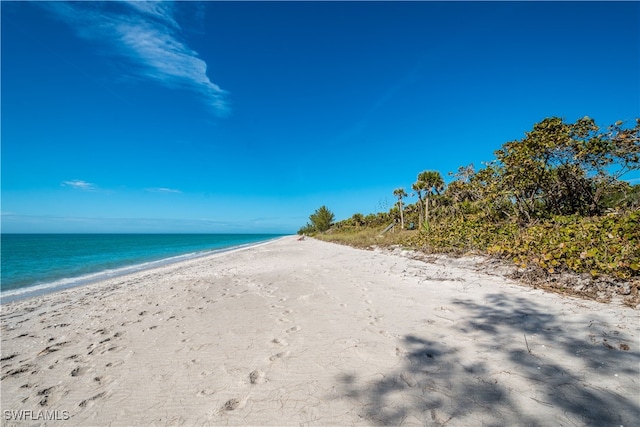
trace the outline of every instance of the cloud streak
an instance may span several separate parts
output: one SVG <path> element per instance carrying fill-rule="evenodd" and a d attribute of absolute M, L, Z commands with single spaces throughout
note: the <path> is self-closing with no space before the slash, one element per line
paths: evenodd
<path fill-rule="evenodd" d="M 80 37 L 91 40 L 97 40 L 108 45 L 116 55 L 126 59 L 133 65 L 131 69 L 137 76 L 152 80 L 168 87 L 188 90 L 198 95 L 217 116 L 225 116 L 230 112 L 226 99 L 227 92 L 211 81 L 207 75 L 207 64 L 180 38 L 181 28 L 174 18 L 174 9 L 176 5 L 172 2 L 132 2 L 44 2 L 43 4 L 75 29 Z"/>
<path fill-rule="evenodd" d="M 182 193 L 182 191 L 175 189 L 168 188 L 162 187 L 158 187 L 154 188 L 150 188 L 146 190 L 146 191 L 154 193 L 162 193 L 169 194 L 173 193 L 180 194 Z"/>
<path fill-rule="evenodd" d="M 61 184 L 64 186 L 71 187 L 76 189 L 88 191 L 93 190 L 95 189 L 95 185 L 92 183 L 87 182 L 82 180 L 68 180 L 70 181 L 65 181 Z"/>

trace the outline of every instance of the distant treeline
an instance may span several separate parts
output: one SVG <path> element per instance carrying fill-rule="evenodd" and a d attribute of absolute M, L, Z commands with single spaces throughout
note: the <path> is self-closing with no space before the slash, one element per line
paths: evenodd
<path fill-rule="evenodd" d="M 640 274 L 640 187 L 637 174 L 629 174 L 640 169 L 640 119 L 636 119 L 635 127 L 626 127 L 620 121 L 602 130 L 589 116 L 567 124 L 562 118 L 552 117 L 537 123 L 523 139 L 508 142 L 495 152 L 495 158 L 478 169 L 472 165 L 464 166 L 449 174 L 453 179 L 447 186 L 438 171 L 421 171 L 409 190 L 411 196 L 417 196 L 416 203 L 404 203 L 409 193 L 402 187 L 392 192 L 398 201 L 389 212 L 364 215 L 357 213 L 345 220 L 333 223 L 333 214 L 324 206 L 310 217 L 311 222 L 298 232 L 310 234 L 329 231 L 333 234 L 353 233 L 369 228 L 381 228 L 395 221 L 399 229 L 415 228 L 419 232 L 398 234 L 399 242 L 433 252 L 484 252 L 509 258 L 522 267 L 534 266 L 551 273 L 562 271 L 587 272 L 594 276 L 605 274 L 624 279 L 636 277 Z M 621 179 L 632 175 L 630 181 Z"/>

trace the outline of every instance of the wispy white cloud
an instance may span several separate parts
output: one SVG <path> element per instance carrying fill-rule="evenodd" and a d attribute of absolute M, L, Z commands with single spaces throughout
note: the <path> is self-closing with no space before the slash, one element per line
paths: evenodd
<path fill-rule="evenodd" d="M 209 107 L 218 115 L 228 115 L 229 108 L 225 98 L 227 93 L 207 77 L 207 64 L 181 38 L 181 27 L 174 19 L 174 2 L 145 2 L 131 1 L 128 2 L 43 2 L 44 5 L 53 11 L 65 21 L 74 27 L 80 37 L 106 43 L 118 55 L 129 60 L 133 66 L 130 70 L 138 76 L 156 81 L 168 87 L 186 89 L 198 94 Z"/>
<path fill-rule="evenodd" d="M 173 15 L 174 3 L 167 1 L 138 1 L 135 0 L 126 2 L 127 5 L 135 9 L 142 14 L 146 15 L 152 19 L 160 21 L 171 26 L 176 29 L 180 28 L 176 21 L 174 19 Z"/>
<path fill-rule="evenodd" d="M 95 185 L 92 183 L 87 182 L 82 180 L 71 180 L 67 181 L 64 181 L 61 185 L 66 186 L 81 190 L 85 190 L 86 191 L 95 189 Z"/>
<path fill-rule="evenodd" d="M 182 191 L 175 189 L 161 187 L 158 187 L 154 188 L 149 188 L 145 191 L 156 193 L 182 193 Z"/>

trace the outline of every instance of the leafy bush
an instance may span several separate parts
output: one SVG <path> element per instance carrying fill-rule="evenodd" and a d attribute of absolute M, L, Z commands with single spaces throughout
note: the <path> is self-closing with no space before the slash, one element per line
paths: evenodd
<path fill-rule="evenodd" d="M 621 213 L 611 213 L 601 217 L 559 216 L 523 227 L 513 222 L 492 223 L 479 216 L 466 218 L 440 219 L 437 226 L 432 226 L 429 233 L 423 232 L 411 239 L 406 243 L 434 252 L 456 253 L 471 252 L 484 252 L 512 260 L 519 267 L 539 267 L 550 273 L 565 271 L 580 273 L 589 273 L 593 276 L 604 274 L 622 279 L 626 279 L 640 275 L 640 211 L 635 210 Z"/>
<path fill-rule="evenodd" d="M 588 272 L 593 276 L 604 274 L 622 279 L 626 279 L 640 275 L 640 211 L 631 211 L 623 213 L 613 213 L 599 217 L 581 217 L 577 216 L 559 217 L 522 229 L 514 240 L 505 242 L 507 244 L 496 244 L 488 248 L 488 252 L 508 257 L 523 268 L 531 265 L 540 267 L 551 273 L 564 270 L 580 273 Z"/>

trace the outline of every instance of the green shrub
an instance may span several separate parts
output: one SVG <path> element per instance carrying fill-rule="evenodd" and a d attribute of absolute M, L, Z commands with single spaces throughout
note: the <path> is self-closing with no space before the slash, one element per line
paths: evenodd
<path fill-rule="evenodd" d="M 622 213 L 611 213 L 601 217 L 559 216 L 527 226 L 521 226 L 513 222 L 491 223 L 479 216 L 452 219 L 440 218 L 436 227 L 432 226 L 429 233 L 423 232 L 409 240 L 411 245 L 426 249 L 431 252 L 459 253 L 464 252 L 484 252 L 512 260 L 517 265 L 522 267 L 537 266 L 551 273 L 562 271 L 581 273 L 587 272 L 594 276 L 602 274 L 624 279 L 640 275 L 640 211 L 636 210 Z"/>

